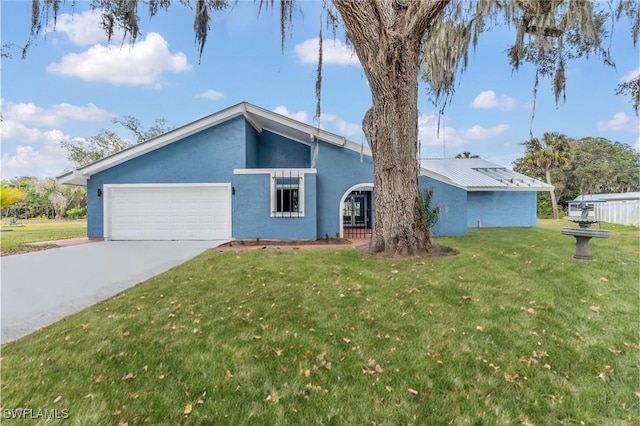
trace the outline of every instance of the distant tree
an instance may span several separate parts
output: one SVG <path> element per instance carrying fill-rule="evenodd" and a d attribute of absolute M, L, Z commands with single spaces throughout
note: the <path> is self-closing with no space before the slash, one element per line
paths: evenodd
<path fill-rule="evenodd" d="M 97 135 L 88 138 L 84 140 L 62 141 L 61 145 L 68 150 L 67 158 L 77 168 L 85 166 L 113 154 L 119 152 L 136 144 L 160 135 L 170 130 L 166 119 L 160 119 L 156 120 L 154 125 L 148 129 L 144 128 L 138 119 L 128 115 L 121 119 L 112 119 L 113 123 L 122 125 L 133 134 L 134 140 L 127 139 L 110 130 L 102 128 Z"/>
<path fill-rule="evenodd" d="M 552 170 L 567 166 L 571 161 L 570 139 L 565 135 L 557 133 L 544 133 L 542 139 L 533 138 L 523 143 L 526 148 L 524 162 L 527 166 L 527 171 L 533 171 L 534 177 L 542 173 L 546 181 L 549 185 L 553 185 L 551 175 Z M 555 190 L 550 192 L 553 215 L 554 219 L 559 219 L 557 196 Z"/>
<path fill-rule="evenodd" d="M 595 137 L 586 137 L 577 141 L 573 155 L 573 160 L 570 166 L 564 170 L 565 178 L 569 190 L 581 193 L 611 193 L 636 191 L 640 190 L 640 154 L 627 144 L 611 141 L 605 138 Z"/>
<path fill-rule="evenodd" d="M 494 0 L 488 1 L 466 0 L 427 0 L 417 1 L 395 0 L 334 0 L 322 2 L 322 13 L 334 35 L 340 23 L 344 27 L 346 35 L 362 66 L 371 92 L 372 105 L 363 118 L 363 129 L 373 153 L 376 219 L 370 246 L 371 252 L 394 256 L 422 255 L 431 252 L 436 246 L 425 223 L 419 183 L 419 168 L 417 160 L 418 124 L 418 81 L 421 76 L 430 86 L 435 104 L 444 107 L 454 90 L 456 77 L 466 68 L 469 48 L 476 45 L 480 34 L 502 22 L 516 27 L 516 38 L 508 53 L 508 59 L 515 70 L 528 61 L 536 68 L 535 89 L 540 76 L 552 79 L 556 103 L 564 96 L 566 79 L 565 68 L 569 60 L 596 54 L 610 63 L 608 50 L 605 46 L 607 11 L 593 7 L 597 2 L 580 0 Z M 103 28 L 111 41 L 115 29 L 122 29 L 133 44 L 140 33 L 139 1 L 93 0 L 90 5 L 101 13 Z M 198 0 L 192 5 L 189 0 L 179 0 L 182 4 L 194 7 L 195 17 L 194 28 L 197 46 L 202 54 L 209 33 L 211 13 L 231 7 L 233 2 L 222 0 Z M 52 13 L 54 21 L 61 9 L 62 0 L 32 0 L 31 37 L 23 50 L 24 56 L 32 39 L 44 28 L 43 21 Z M 280 27 L 283 45 L 294 19 L 296 0 L 281 0 L 280 5 Z M 638 23 L 638 4 L 632 0 L 618 0 L 616 17 L 628 16 Z M 322 29 L 319 33 L 319 57 L 316 87 L 316 115 L 319 120 L 322 67 Z M 173 2 L 169 0 L 147 0 L 148 14 L 151 18 L 161 9 L 167 10 Z M 274 5 L 274 0 L 258 0 L 258 7 Z"/>
<path fill-rule="evenodd" d="M 480 158 L 480 156 L 478 155 L 473 155 L 468 151 L 463 151 L 463 152 L 456 155 L 455 158 Z"/>

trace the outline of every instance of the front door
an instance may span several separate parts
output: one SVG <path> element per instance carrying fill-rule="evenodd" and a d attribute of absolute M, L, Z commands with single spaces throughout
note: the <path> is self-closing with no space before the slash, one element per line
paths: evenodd
<path fill-rule="evenodd" d="M 371 222 L 371 191 L 354 191 L 346 197 L 343 206 L 343 221 L 344 233 L 346 238 L 366 238 L 370 236 Z"/>

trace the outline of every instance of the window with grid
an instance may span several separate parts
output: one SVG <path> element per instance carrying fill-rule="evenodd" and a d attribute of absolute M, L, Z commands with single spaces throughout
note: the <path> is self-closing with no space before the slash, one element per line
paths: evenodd
<path fill-rule="evenodd" d="M 273 184 L 272 189 L 272 217 L 303 217 L 304 192 L 303 179 L 298 173 L 283 171 L 272 175 Z"/>

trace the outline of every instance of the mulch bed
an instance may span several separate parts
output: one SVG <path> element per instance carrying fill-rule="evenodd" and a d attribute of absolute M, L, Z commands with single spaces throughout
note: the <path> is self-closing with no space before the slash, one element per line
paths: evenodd
<path fill-rule="evenodd" d="M 315 248 L 341 248 L 354 246 L 354 243 L 350 240 L 342 238 L 325 238 L 314 240 L 296 240 L 290 241 L 268 240 L 242 240 L 232 241 L 221 245 L 215 248 L 215 251 L 235 251 L 263 249 L 292 249 Z"/>

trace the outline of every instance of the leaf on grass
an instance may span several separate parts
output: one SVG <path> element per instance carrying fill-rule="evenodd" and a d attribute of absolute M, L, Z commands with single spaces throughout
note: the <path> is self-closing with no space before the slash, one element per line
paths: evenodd
<path fill-rule="evenodd" d="M 369 359 L 368 363 L 366 365 L 362 365 L 361 367 L 364 374 L 372 375 L 377 374 L 382 374 L 384 371 L 380 365 L 376 363 L 377 362 L 373 359 Z"/>
<path fill-rule="evenodd" d="M 515 383 L 520 376 L 516 372 L 516 374 L 511 375 L 505 372 L 504 375 L 505 380 L 508 382 Z"/>
<path fill-rule="evenodd" d="M 416 395 L 418 395 L 418 391 L 411 388 L 408 388 L 407 391 L 411 394 L 415 396 Z"/>
<path fill-rule="evenodd" d="M 582 342 L 585 342 L 585 338 L 578 332 L 575 333 L 575 334 L 578 340 Z"/>
<path fill-rule="evenodd" d="M 342 340 L 346 343 L 348 344 L 351 343 L 351 339 L 344 337 Z"/>
<path fill-rule="evenodd" d="M 544 369 L 551 370 L 551 368 L 550 364 L 546 363 L 545 363 L 543 367 Z"/>
<path fill-rule="evenodd" d="M 483 330 L 485 329 L 481 326 L 476 326 L 476 330 L 480 331 L 481 332 L 485 331 Z"/>
<path fill-rule="evenodd" d="M 94 397 L 95 396 L 91 393 L 88 394 L 83 397 L 84 399 L 88 399 L 92 400 Z"/>
<path fill-rule="evenodd" d="M 122 336 L 125 337 L 129 336 L 130 334 L 130 332 L 128 331 L 124 331 L 123 333 L 122 331 Z"/>
<path fill-rule="evenodd" d="M 60 396 L 58 396 L 54 399 L 54 403 L 57 403 L 62 400 L 62 396 L 58 395 Z"/>
<path fill-rule="evenodd" d="M 192 412 L 193 408 L 192 404 L 187 404 L 184 409 L 183 414 L 186 416 L 190 415 Z"/>
<path fill-rule="evenodd" d="M 533 424 L 528 417 L 524 415 L 520 415 L 518 418 L 519 421 L 522 426 L 534 426 L 534 422 Z"/>
<path fill-rule="evenodd" d="M 229 371 L 231 370 L 226 370 L 226 374 L 225 372 L 227 378 L 233 378 L 233 374 Z"/>
<path fill-rule="evenodd" d="M 617 355 L 621 354 L 622 351 L 621 350 L 617 350 L 612 348 L 608 348 L 609 351 L 614 354 Z"/>
<path fill-rule="evenodd" d="M 600 311 L 600 306 L 598 306 L 592 305 L 594 306 L 590 306 L 590 310 L 594 312 L 599 313 Z"/>
<path fill-rule="evenodd" d="M 123 374 L 122 380 L 132 380 L 136 378 L 136 377 L 137 376 L 130 372 L 124 375 Z"/>
<path fill-rule="evenodd" d="M 633 394 L 638 398 L 640 398 L 640 391 L 637 391 Z"/>
<path fill-rule="evenodd" d="M 602 282 L 608 282 L 608 279 L 604 277 L 601 277 L 600 280 Z"/>
<path fill-rule="evenodd" d="M 461 300 L 464 302 L 468 302 L 472 301 L 472 297 L 467 295 L 465 295 L 461 297 Z"/>
<path fill-rule="evenodd" d="M 89 324 L 84 324 L 83 322 L 82 326 L 82 330 L 87 330 L 89 326 Z"/>

